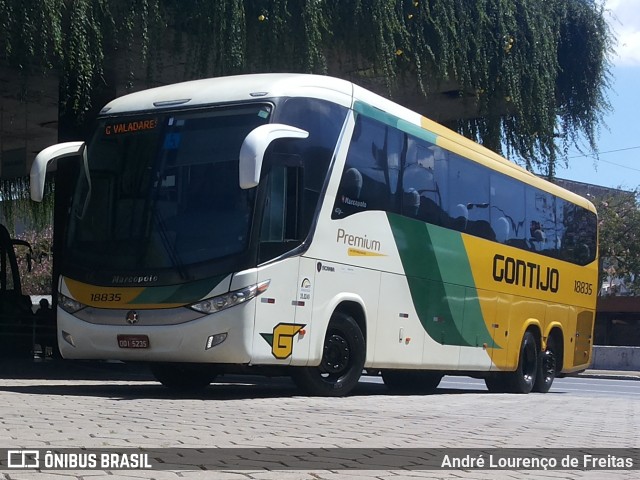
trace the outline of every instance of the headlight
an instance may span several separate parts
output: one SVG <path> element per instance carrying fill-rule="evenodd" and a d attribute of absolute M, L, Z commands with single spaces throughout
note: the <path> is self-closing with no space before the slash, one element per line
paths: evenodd
<path fill-rule="evenodd" d="M 200 301 L 189 306 L 192 309 L 205 314 L 214 313 L 248 301 L 263 293 L 269 286 L 270 280 L 257 284 L 251 285 L 247 287 L 221 295 Z"/>
<path fill-rule="evenodd" d="M 58 296 L 58 306 L 68 313 L 72 314 L 82 309 L 86 308 L 87 306 L 75 300 L 64 295 L 59 293 Z"/>

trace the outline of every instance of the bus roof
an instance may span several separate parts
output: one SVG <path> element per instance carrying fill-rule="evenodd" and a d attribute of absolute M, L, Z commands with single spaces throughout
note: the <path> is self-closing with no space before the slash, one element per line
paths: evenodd
<path fill-rule="evenodd" d="M 350 107 L 353 94 L 353 84 L 347 81 L 331 77 L 305 74 L 254 74 L 202 79 L 158 87 L 133 93 L 114 99 L 103 108 L 102 114 L 116 114 L 149 111 L 175 106 L 195 107 L 220 103 L 237 102 L 286 96 L 307 96 L 327 99 Z"/>
<path fill-rule="evenodd" d="M 114 115 L 139 112 L 148 112 L 173 107 L 192 107 L 282 97 L 308 97 L 325 99 L 353 109 L 355 102 L 362 102 L 384 114 L 393 116 L 434 134 L 444 148 L 461 153 L 472 160 L 514 177 L 595 212 L 593 205 L 587 200 L 552 183 L 538 177 L 487 148 L 417 113 L 348 81 L 327 76 L 304 74 L 276 73 L 267 73 L 211 78 L 185 82 L 158 87 L 133 93 L 114 99 L 101 110 L 102 115 Z"/>

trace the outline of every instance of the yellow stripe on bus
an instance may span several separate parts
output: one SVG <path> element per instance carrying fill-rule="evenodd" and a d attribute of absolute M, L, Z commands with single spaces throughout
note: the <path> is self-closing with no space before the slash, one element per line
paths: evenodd
<path fill-rule="evenodd" d="M 145 287 L 109 287 L 90 285 L 67 278 L 63 279 L 72 297 L 80 303 L 91 306 L 101 308 L 125 308 L 129 306 L 131 302 L 141 294 Z"/>

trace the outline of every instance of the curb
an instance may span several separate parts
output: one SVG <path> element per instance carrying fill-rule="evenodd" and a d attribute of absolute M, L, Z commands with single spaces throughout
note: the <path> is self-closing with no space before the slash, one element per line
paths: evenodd
<path fill-rule="evenodd" d="M 608 379 L 615 380 L 625 380 L 640 381 L 640 372 L 634 371 L 625 371 L 591 370 L 587 370 L 579 374 L 574 377 L 587 378 Z"/>

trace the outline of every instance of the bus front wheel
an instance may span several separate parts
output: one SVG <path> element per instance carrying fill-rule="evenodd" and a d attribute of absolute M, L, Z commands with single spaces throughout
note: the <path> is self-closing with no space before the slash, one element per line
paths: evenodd
<path fill-rule="evenodd" d="M 158 382 L 169 389 L 180 392 L 190 392 L 202 390 L 208 386 L 214 379 L 216 375 L 211 372 L 211 366 L 202 364 L 178 363 L 155 363 L 150 365 L 151 372 Z"/>
<path fill-rule="evenodd" d="M 316 367 L 304 367 L 296 368 L 292 374 L 293 379 L 300 389 L 309 395 L 334 397 L 347 395 L 357 384 L 362 373 L 365 361 L 365 340 L 361 330 L 356 321 L 348 314 L 341 312 L 335 312 L 330 321 L 324 341 L 323 353 L 320 365 Z"/>

